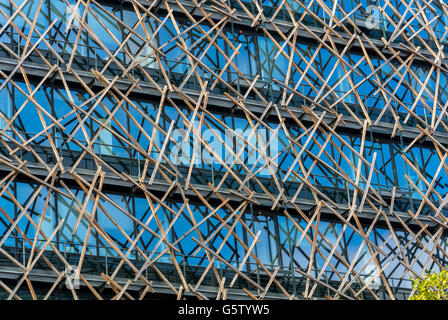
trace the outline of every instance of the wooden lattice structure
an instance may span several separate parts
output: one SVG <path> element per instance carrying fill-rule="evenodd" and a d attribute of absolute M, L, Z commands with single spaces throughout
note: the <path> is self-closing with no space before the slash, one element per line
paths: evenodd
<path fill-rule="evenodd" d="M 111 1 L 89 0 L 0 0 L 0 297 L 7 299 L 53 299 L 63 294 L 74 299 L 146 299 L 164 294 L 202 299 L 263 298 L 288 299 L 406 299 L 413 294 L 412 280 L 445 267 L 447 262 L 448 138 L 447 134 L 448 70 L 445 45 L 448 31 L 448 6 L 439 0 L 328 0 L 133 0 Z"/>

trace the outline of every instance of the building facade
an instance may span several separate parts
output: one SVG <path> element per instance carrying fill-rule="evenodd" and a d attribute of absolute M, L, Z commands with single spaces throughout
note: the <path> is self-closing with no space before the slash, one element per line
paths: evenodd
<path fill-rule="evenodd" d="M 249 0 L 0 0 L 0 299 L 143 299 L 160 298 L 229 299 L 406 299 L 413 295 L 412 281 L 445 268 L 447 259 L 446 217 L 448 197 L 447 136 L 447 65 L 445 44 L 448 32 L 448 6 L 442 1 L 372 0 Z"/>

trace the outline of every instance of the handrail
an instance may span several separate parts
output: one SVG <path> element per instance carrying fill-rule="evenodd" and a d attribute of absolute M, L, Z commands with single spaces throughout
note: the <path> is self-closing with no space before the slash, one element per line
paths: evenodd
<path fill-rule="evenodd" d="M 115 250 L 111 247 L 97 244 L 93 245 L 86 244 L 85 263 L 94 261 L 93 266 L 96 260 L 102 266 L 113 272 L 114 259 L 121 262 L 122 257 L 106 254 Z M 294 282 L 297 279 L 304 279 L 302 275 L 294 269 L 300 269 L 308 274 L 308 268 L 293 267 L 284 265 L 264 263 L 265 268 L 271 272 L 280 267 L 278 275 L 286 279 L 291 278 Z M 206 257 L 200 257 L 181 254 L 173 252 L 172 254 L 183 267 L 198 268 L 203 269 L 207 266 L 209 262 Z M 25 239 L 10 235 L 9 240 L 15 240 L 16 246 L 13 247 L 4 245 L 4 247 L 12 256 L 16 256 L 18 261 L 26 261 L 27 250 L 31 250 L 31 246 L 25 244 Z M 70 257 L 70 255 L 81 253 L 84 244 L 65 241 L 57 241 L 53 240 L 52 244 L 61 249 L 66 259 L 70 260 L 73 259 L 77 261 L 78 257 Z M 387 277 L 387 279 L 394 289 L 412 289 L 412 280 L 405 278 Z M 242 271 L 249 275 L 258 275 L 257 280 L 260 284 L 260 275 L 264 273 L 260 268 L 258 263 L 248 260 L 245 265 Z M 326 283 L 341 283 L 334 271 L 325 270 L 321 279 L 325 279 Z M 173 266 L 171 254 L 167 253 L 160 257 L 156 263 L 159 267 L 162 265 Z M 128 255 L 128 259 L 143 266 L 144 261 L 138 250 L 134 249 L 132 254 Z M 217 259 L 214 265 L 222 272 L 231 272 L 231 269 Z M 365 281 L 377 271 L 373 271 L 361 273 L 360 278 Z M 242 261 L 226 259 L 234 268 L 239 268 Z M 322 270 L 312 266 L 310 273 L 315 275 L 319 274 Z M 46 241 L 42 239 L 36 239 L 36 248 L 39 248 L 39 243 L 45 243 Z M 374 282 L 369 286 L 375 288 L 382 285 Z M 343 277 L 347 274 L 340 269 L 339 274 Z M 147 257 L 151 252 L 147 250 L 142 250 Z M 126 252 L 129 250 L 125 247 L 121 247 L 121 252 Z M 53 252 L 47 245 L 46 254 Z M 10 261 L 9 259 L 0 258 L 0 261 Z M 152 257 L 156 257 L 161 252 L 156 252 Z M 59 270 L 65 268 L 64 264 L 60 266 Z M 106 262 L 101 259 L 107 259 L 107 267 L 104 265 Z M 213 276 L 212 271 L 209 271 L 209 276 Z M 395 284 L 402 284 L 398 287 L 393 285 Z M 353 279 L 351 274 L 348 280 Z M 28 240 L 34 242 L 33 238 Z M 71 248 L 77 252 L 72 252 Z M 203 260 L 202 264 L 198 263 Z"/>
<path fill-rule="evenodd" d="M 133 175 L 138 174 L 133 170 L 142 170 L 145 162 L 132 155 L 135 149 L 128 147 L 111 144 L 100 143 L 94 142 L 93 147 L 98 149 L 97 156 L 113 166 L 119 165 L 121 170 Z M 347 184 L 345 180 L 339 178 L 335 175 L 330 178 L 335 184 L 323 184 L 318 181 L 327 181 L 329 177 L 325 175 L 316 173 L 311 173 L 308 178 L 315 185 L 323 186 L 326 190 L 325 194 L 334 201 L 339 202 L 347 198 L 348 194 L 348 190 L 354 190 L 353 186 Z M 218 168 L 222 165 L 218 163 L 209 164 L 201 162 L 195 165 L 196 172 L 201 171 L 200 177 L 205 175 L 207 181 L 214 181 L 223 175 L 226 172 Z M 76 162 L 76 158 L 81 154 L 81 151 L 72 150 L 62 147 L 65 138 L 57 137 L 53 137 L 56 146 L 60 151 L 60 155 L 64 155 L 65 166 L 70 167 Z M 410 203 L 414 201 L 420 201 L 423 197 L 416 191 L 409 193 L 409 188 L 402 186 L 395 186 L 397 195 L 407 195 L 403 198 L 398 197 L 394 200 L 396 204 Z M 285 187 L 292 193 L 302 183 L 294 175 L 290 175 L 285 183 Z M 394 186 L 391 184 L 383 184 L 372 179 L 371 184 L 376 190 L 391 193 Z M 51 146 L 34 146 L 35 151 L 39 154 L 48 154 L 51 158 L 52 152 Z M 259 173 L 255 176 L 259 181 L 268 185 L 272 182 L 273 176 Z M 245 163 L 254 173 L 263 167 L 264 163 L 259 161 L 256 165 Z M 303 188 L 300 194 L 300 198 L 310 199 L 314 199 L 312 193 Z M 174 161 L 173 163 L 180 172 L 188 171 L 189 166 Z M 18 152 L 18 157 L 22 159 L 26 151 L 22 149 Z M 101 152 L 102 147 L 107 147 L 111 153 L 103 154 Z M 276 169 L 284 174 L 279 175 L 285 175 L 288 169 L 278 168 Z M 91 167 L 86 167 L 81 163 L 78 168 L 91 170 Z M 160 153 L 157 151 L 152 151 L 155 160 Z M 52 156 L 52 160 L 46 159 L 48 163 L 55 163 L 56 159 Z M 235 172 L 243 180 L 247 175 Z M 93 163 L 88 154 L 83 159 Z M 226 180 L 235 183 L 235 179 L 229 176 Z M 191 156 L 183 155 L 184 159 L 191 161 Z M 365 187 L 363 183 L 359 183 L 361 188 Z M 170 151 L 164 152 L 168 157 Z M 67 153 L 72 154 L 73 160 L 71 158 Z M 162 164 L 167 162 L 162 158 Z M 41 137 L 47 137 L 43 133 Z M 31 158 L 26 160 L 33 162 Z M 424 208 L 430 208 L 425 204 Z M 343 188 L 337 186 L 344 185 Z M 448 209 L 443 209 L 443 213 Z M 150 163 L 149 168 L 153 167 Z M 73 161 L 68 164 L 67 161 Z M 8 129 L 7 132 L 12 133 Z"/>
<path fill-rule="evenodd" d="M 236 89 L 244 93 L 245 89 L 240 90 L 240 86 L 248 87 L 249 83 L 259 76 L 258 83 L 263 86 L 257 89 L 265 91 L 269 96 L 271 92 L 279 96 L 283 92 L 283 88 L 272 81 L 280 79 L 263 74 L 262 70 L 255 74 L 243 74 L 250 81 L 246 85 L 244 81 L 235 71 L 228 70 L 225 72 L 230 82 L 237 80 Z M 376 112 L 379 116 L 381 110 L 387 105 L 383 96 L 379 94 L 375 97 L 357 92 L 358 95 L 365 104 L 370 116 L 374 121 L 377 117 L 372 117 Z M 164 58 L 162 60 L 170 70 L 169 75 L 172 81 L 176 81 L 175 76 L 181 76 L 183 81 L 184 72 L 190 70 L 191 64 L 181 61 L 172 60 Z M 353 101 L 358 101 L 353 92 L 347 96 L 335 107 L 338 112 L 349 115 L 348 111 L 341 105 L 344 103 L 360 118 L 364 118 L 364 114 L 359 106 Z M 98 68 L 98 65 L 102 59 L 98 59 L 98 52 L 103 52 L 103 49 L 95 45 L 78 43 L 77 48 L 85 47 L 88 51 L 93 49 L 94 57 L 76 55 L 77 58 L 88 59 L 93 59 L 93 66 L 85 66 L 88 68 L 93 67 Z M 432 118 L 423 103 L 419 102 L 414 106 L 414 112 L 419 116 L 430 119 Z M 335 88 L 327 99 L 329 103 L 335 102 L 347 92 L 339 88 Z M 394 107 L 394 111 L 398 116 L 402 125 L 408 112 L 398 105 Z M 307 92 L 311 99 L 315 93 L 311 87 L 305 83 L 301 83 L 296 91 Z M 382 122 L 395 123 L 395 118 L 390 110 L 386 110 L 382 117 Z M 308 105 L 308 102 L 299 97 L 295 96 L 292 101 L 293 104 L 303 104 Z M 201 89 L 194 76 L 191 76 L 189 81 L 193 83 L 193 87 L 198 90 Z M 399 101 L 409 109 L 413 107 L 414 102 Z M 409 126 L 415 127 L 418 122 L 411 117 L 407 124 Z M 161 72 L 158 68 L 149 68 L 151 71 L 160 73 L 160 81 L 164 82 Z M 198 66 L 197 68 L 200 73 L 206 74 L 210 73 L 205 68 Z M 67 41 L 58 39 L 51 39 L 57 43 L 65 43 L 70 45 L 74 44 Z M 222 95 L 221 89 L 226 90 L 219 82 L 215 89 Z M 289 82 L 289 88 L 295 88 L 296 84 L 292 78 Z M 220 73 L 221 69 L 208 66 L 215 73 Z M 442 126 L 438 126 L 436 131 L 441 132 L 446 132 Z M 119 61 L 124 65 L 129 66 L 125 61 Z M 10 44 L 13 48 L 18 46 L 15 44 Z M 253 95 L 253 99 L 258 100 L 257 96 Z M 15 32 L 7 32 L 5 33 L 18 34 Z M 183 70 L 177 74 L 176 70 Z M 432 105 L 431 100 L 426 103 Z M 392 99 L 392 105 L 396 104 Z M 117 55 L 118 60 L 122 59 Z M 248 99 L 252 98 L 249 94 Z M 210 82 L 209 86 L 213 85 Z"/>

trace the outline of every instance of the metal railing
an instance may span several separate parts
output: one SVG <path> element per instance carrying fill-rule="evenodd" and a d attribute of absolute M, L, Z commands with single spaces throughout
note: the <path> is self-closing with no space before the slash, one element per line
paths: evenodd
<path fill-rule="evenodd" d="M 391 39 L 396 29 L 382 13 L 377 6 L 371 6 L 371 4 L 365 3 L 349 16 L 353 23 L 362 29 L 366 33 L 375 38 L 383 37 L 387 40 Z M 322 28 L 323 24 L 306 12 L 295 0 L 287 1 L 290 10 L 296 20 L 302 19 L 302 23 L 310 27 Z M 277 7 L 267 5 L 264 3 L 257 3 L 263 12 L 263 15 L 268 19 L 272 19 L 276 13 L 275 19 L 290 22 L 292 17 L 284 5 L 279 11 Z M 324 9 L 318 3 L 314 3 L 310 6 L 307 2 L 302 4 L 325 23 L 328 24 L 332 19 Z M 432 22 L 434 35 L 443 44 L 448 43 L 448 38 L 443 39 L 445 31 L 447 20 L 443 21 L 439 16 L 439 19 Z M 343 18 L 354 9 L 355 4 L 347 8 L 341 1 L 340 6 L 344 9 L 343 13 L 339 7 L 334 8 L 330 7 L 335 16 L 340 20 L 344 19 L 343 23 L 350 29 L 351 25 L 347 18 Z M 419 32 L 420 37 L 433 49 L 437 49 L 438 47 L 431 35 L 426 32 Z M 254 16 L 259 15 L 259 10 L 253 1 L 242 0 L 243 5 Z M 416 32 L 424 26 L 416 19 L 409 19 L 407 22 L 407 29 L 413 28 Z M 368 27 L 365 22 L 374 12 L 366 10 L 369 6 L 378 12 L 375 15 L 376 22 L 374 26 Z M 245 11 L 236 0 L 228 0 L 229 6 L 241 13 L 245 13 Z M 399 20 L 391 9 L 386 6 L 386 11 L 390 19 L 391 19 L 397 24 Z M 420 40 L 414 37 L 410 42 L 417 46 L 423 46 Z M 404 42 L 403 37 L 396 37 L 392 43 L 397 43 Z M 432 12 L 427 13 L 429 17 L 427 21 L 431 21 L 435 17 Z M 336 27 L 336 30 L 343 31 L 341 27 Z M 411 17 L 409 11 L 407 17 Z M 374 34 L 379 32 L 379 36 Z M 448 48 L 443 48 L 445 52 Z"/>
<path fill-rule="evenodd" d="M 81 271 L 83 275 L 97 275 L 103 272 L 107 275 L 112 276 L 122 259 L 112 247 L 101 245 L 93 245 L 87 244 L 84 259 Z M 276 268 L 280 267 L 276 278 L 288 292 L 292 292 L 298 295 L 302 294 L 307 278 L 294 270 L 299 267 L 282 266 L 275 264 L 264 263 L 264 267 L 272 274 Z M 204 257 L 182 255 L 172 252 L 183 276 L 190 283 L 194 284 L 199 280 L 209 263 L 208 259 Z M 9 237 L 3 248 L 15 259 L 25 265 L 30 257 L 31 245 L 22 238 L 16 237 Z M 77 268 L 83 248 L 83 244 L 64 241 L 52 241 L 53 245 L 57 248 L 68 264 Z M 265 287 L 270 277 L 260 265 L 249 259 L 245 264 L 241 271 L 261 287 Z M 181 279 L 174 265 L 171 254 L 167 253 L 159 258 L 154 264 L 171 282 L 181 283 Z M 402 295 L 405 299 L 412 288 L 412 280 L 405 278 L 388 277 L 387 281 L 395 295 Z M 378 294 L 388 295 L 385 287 L 380 281 L 372 280 L 373 273 L 366 274 L 362 273 L 359 278 L 355 280 L 351 288 L 358 290 L 364 286 L 359 279 L 360 277 L 365 283 L 370 281 L 369 288 Z M 48 245 L 43 256 L 59 271 L 65 271 L 67 266 Z M 236 272 L 216 258 L 213 265 L 220 276 L 231 280 Z M 132 249 L 126 257 L 138 270 L 143 267 L 145 260 L 139 249 Z M 320 279 L 324 283 L 335 288 L 341 284 L 341 279 L 335 272 L 326 270 Z M 125 261 L 115 276 L 119 278 L 133 278 L 135 273 Z M 207 273 L 202 283 L 203 286 L 219 287 L 214 272 L 211 268 Z M 257 289 L 240 275 L 232 288 L 248 288 L 253 291 Z M 156 281 L 163 281 L 152 268 L 148 266 L 142 274 L 146 279 Z M 0 275 L 2 266 L 17 267 L 11 260 L 2 255 L 0 259 Z M 315 296 L 331 295 L 335 293 L 322 286 L 318 286 Z M 39 259 L 34 269 L 51 271 L 51 269 L 43 259 Z M 241 261 L 226 259 L 237 270 L 240 266 Z M 310 274 L 316 279 L 321 270 L 313 267 Z M 36 243 L 36 248 L 42 248 L 46 241 L 38 239 Z M 282 293 L 274 284 L 269 291 L 273 293 Z M 119 248 L 125 255 L 128 251 L 128 247 Z M 149 258 L 151 251 L 147 250 L 141 251 Z M 341 277 L 345 276 L 344 270 L 338 270 Z M 350 282 L 353 278 L 353 274 L 346 279 Z M 299 268 L 304 272 L 308 273 L 307 268 Z M 151 256 L 156 257 L 158 252 Z M 369 294 L 366 289 L 365 294 Z"/>
<path fill-rule="evenodd" d="M 106 164 L 102 169 L 109 173 L 112 169 L 119 173 L 124 172 L 132 176 L 140 176 L 145 166 L 145 161 L 135 149 L 128 146 L 96 142 L 91 144 L 96 156 Z M 356 187 L 336 175 L 329 176 L 323 174 L 311 173 L 308 177 L 308 181 L 313 185 L 321 187 L 325 196 L 339 204 L 347 204 L 355 188 Z M 190 183 L 206 185 L 210 182 L 216 186 L 224 176 L 226 169 L 216 159 L 204 157 L 202 151 L 196 156 L 199 161 L 195 162 Z M 59 156 L 63 158 L 62 164 L 67 168 L 71 168 L 78 162 L 77 169 L 96 170 L 96 163 L 94 158 L 87 153 L 79 160 L 83 152 L 74 142 L 67 145 L 64 138 L 53 137 Z M 279 192 L 275 178 L 279 183 L 287 173 L 289 168 L 278 168 L 274 171 L 275 177 L 271 173 L 263 161 L 254 164 L 244 161 L 245 165 L 254 173 L 263 168 L 263 170 L 253 176 L 270 192 L 275 194 Z M 412 191 L 408 186 L 395 186 L 397 196 L 394 202 L 400 212 L 407 212 L 408 209 L 417 208 L 422 198 L 416 190 Z M 190 165 L 191 157 L 187 155 L 182 155 L 184 161 L 180 161 L 178 156 L 173 159 L 172 148 L 166 150 L 164 154 L 168 157 L 178 174 L 172 177 L 181 182 L 187 178 Z M 43 143 L 33 145 L 33 150 L 46 164 L 54 164 L 58 161 L 45 134 L 41 134 Z M 285 182 L 280 184 L 285 190 L 285 196 L 293 197 L 303 182 L 291 173 Z M 394 186 L 390 184 L 383 184 L 377 181 L 375 173 L 371 182 L 371 186 L 380 193 L 391 193 Z M 16 153 L 17 158 L 30 163 L 39 163 L 35 156 L 21 147 Z M 232 175 L 228 175 L 222 187 L 229 189 L 239 189 L 241 185 Z M 314 200 L 314 192 L 304 185 L 296 198 Z M 240 164 L 235 164 L 232 169 L 242 182 L 247 178 L 247 173 Z M 250 179 L 244 184 L 250 190 L 265 193 L 254 179 Z M 422 209 L 422 215 L 434 215 L 433 211 L 429 205 L 425 204 Z M 147 168 L 147 179 L 151 176 L 154 165 L 150 161 Z M 155 162 L 159 157 L 160 153 L 152 150 L 151 155 Z M 0 153 L 9 156 L 9 151 L 4 147 L 0 145 Z M 155 175 L 156 180 L 163 181 L 163 177 L 158 171 Z M 166 160 L 162 156 L 161 163 L 171 169 Z M 19 132 L 25 137 L 30 137 L 34 134 Z M 362 182 L 357 185 L 363 190 L 366 185 Z M 444 208 L 441 212 L 448 216 L 448 209 Z M 15 143 L 10 143 L 11 148 L 16 148 Z M 6 131 L 12 136 L 12 131 Z"/>
<path fill-rule="evenodd" d="M 273 81 L 283 79 L 266 75 L 262 69 L 256 74 L 243 74 L 247 81 L 243 79 L 239 73 L 228 70 L 220 77 L 227 82 L 227 85 L 218 80 L 212 92 L 219 95 L 229 91 L 228 85 L 244 95 L 252 82 L 258 75 L 257 88 L 265 98 L 274 102 L 280 102 L 284 88 Z M 172 83 L 178 86 L 183 83 L 185 88 L 201 91 L 202 80 L 213 77 L 210 70 L 216 74 L 220 73 L 221 69 L 210 66 L 205 67 L 198 65 L 195 69 L 201 77 L 201 81 L 192 73 L 184 84 L 186 74 L 193 68 L 189 62 L 161 59 L 167 74 Z M 368 94 L 363 94 L 358 87 L 357 94 L 365 106 L 372 122 L 378 118 L 385 107 L 390 106 L 382 115 L 381 122 L 390 123 L 396 123 L 393 113 L 397 114 L 402 125 L 409 112 L 397 102 L 392 99 L 390 103 L 379 93 L 374 97 Z M 108 61 L 99 57 L 107 56 L 106 52 L 95 44 L 87 45 L 80 43 L 76 46 L 88 55 L 76 55 L 73 64 L 74 69 L 87 70 L 94 69 L 99 70 L 103 68 Z M 366 118 L 363 110 L 357 102 L 358 100 L 354 93 L 350 93 L 333 107 L 336 112 L 351 116 L 347 108 L 360 119 Z M 421 101 L 414 106 L 414 101 L 404 101 L 400 101 L 408 110 L 412 109 L 424 121 L 430 121 L 432 109 L 430 111 Z M 317 93 L 307 83 L 301 83 L 297 88 L 293 76 L 287 85 L 313 100 Z M 144 68 L 157 83 L 165 84 L 165 79 L 157 64 L 152 64 L 152 68 Z M 59 49 L 74 45 L 68 41 L 51 39 L 56 50 L 63 56 L 69 59 L 71 52 L 64 52 Z M 339 88 L 335 88 L 325 99 L 325 103 L 332 104 L 347 93 Z M 311 103 L 299 96 L 294 95 L 290 103 L 291 106 L 311 105 Z M 106 70 L 104 74 L 115 75 L 121 74 L 121 69 L 112 61 Z M 146 75 L 135 67 L 130 70 L 129 74 L 142 81 L 146 81 Z M 39 48 L 46 58 L 52 63 L 59 64 L 58 60 L 49 51 Z M 123 66 L 128 67 L 130 62 L 123 53 L 119 53 L 116 58 Z M 420 122 L 411 116 L 405 124 L 414 128 Z M 16 52 L 21 48 L 16 44 L 4 42 Z M 32 54 L 29 59 L 41 63 L 41 58 L 36 54 Z M 252 91 L 247 99 L 260 100 L 259 96 Z M 0 53 L 12 58 L 7 51 L 0 49 Z M 444 126 L 438 126 L 436 131 L 445 132 Z M 442 114 L 443 122 L 447 120 L 446 114 Z M 427 105 L 432 106 L 433 102 L 427 100 Z M 215 81 L 209 81 L 209 89 Z M 436 112 L 442 112 L 439 107 Z M 420 99 L 424 99 L 424 93 Z M 394 112 L 388 109 L 393 108 Z"/>

